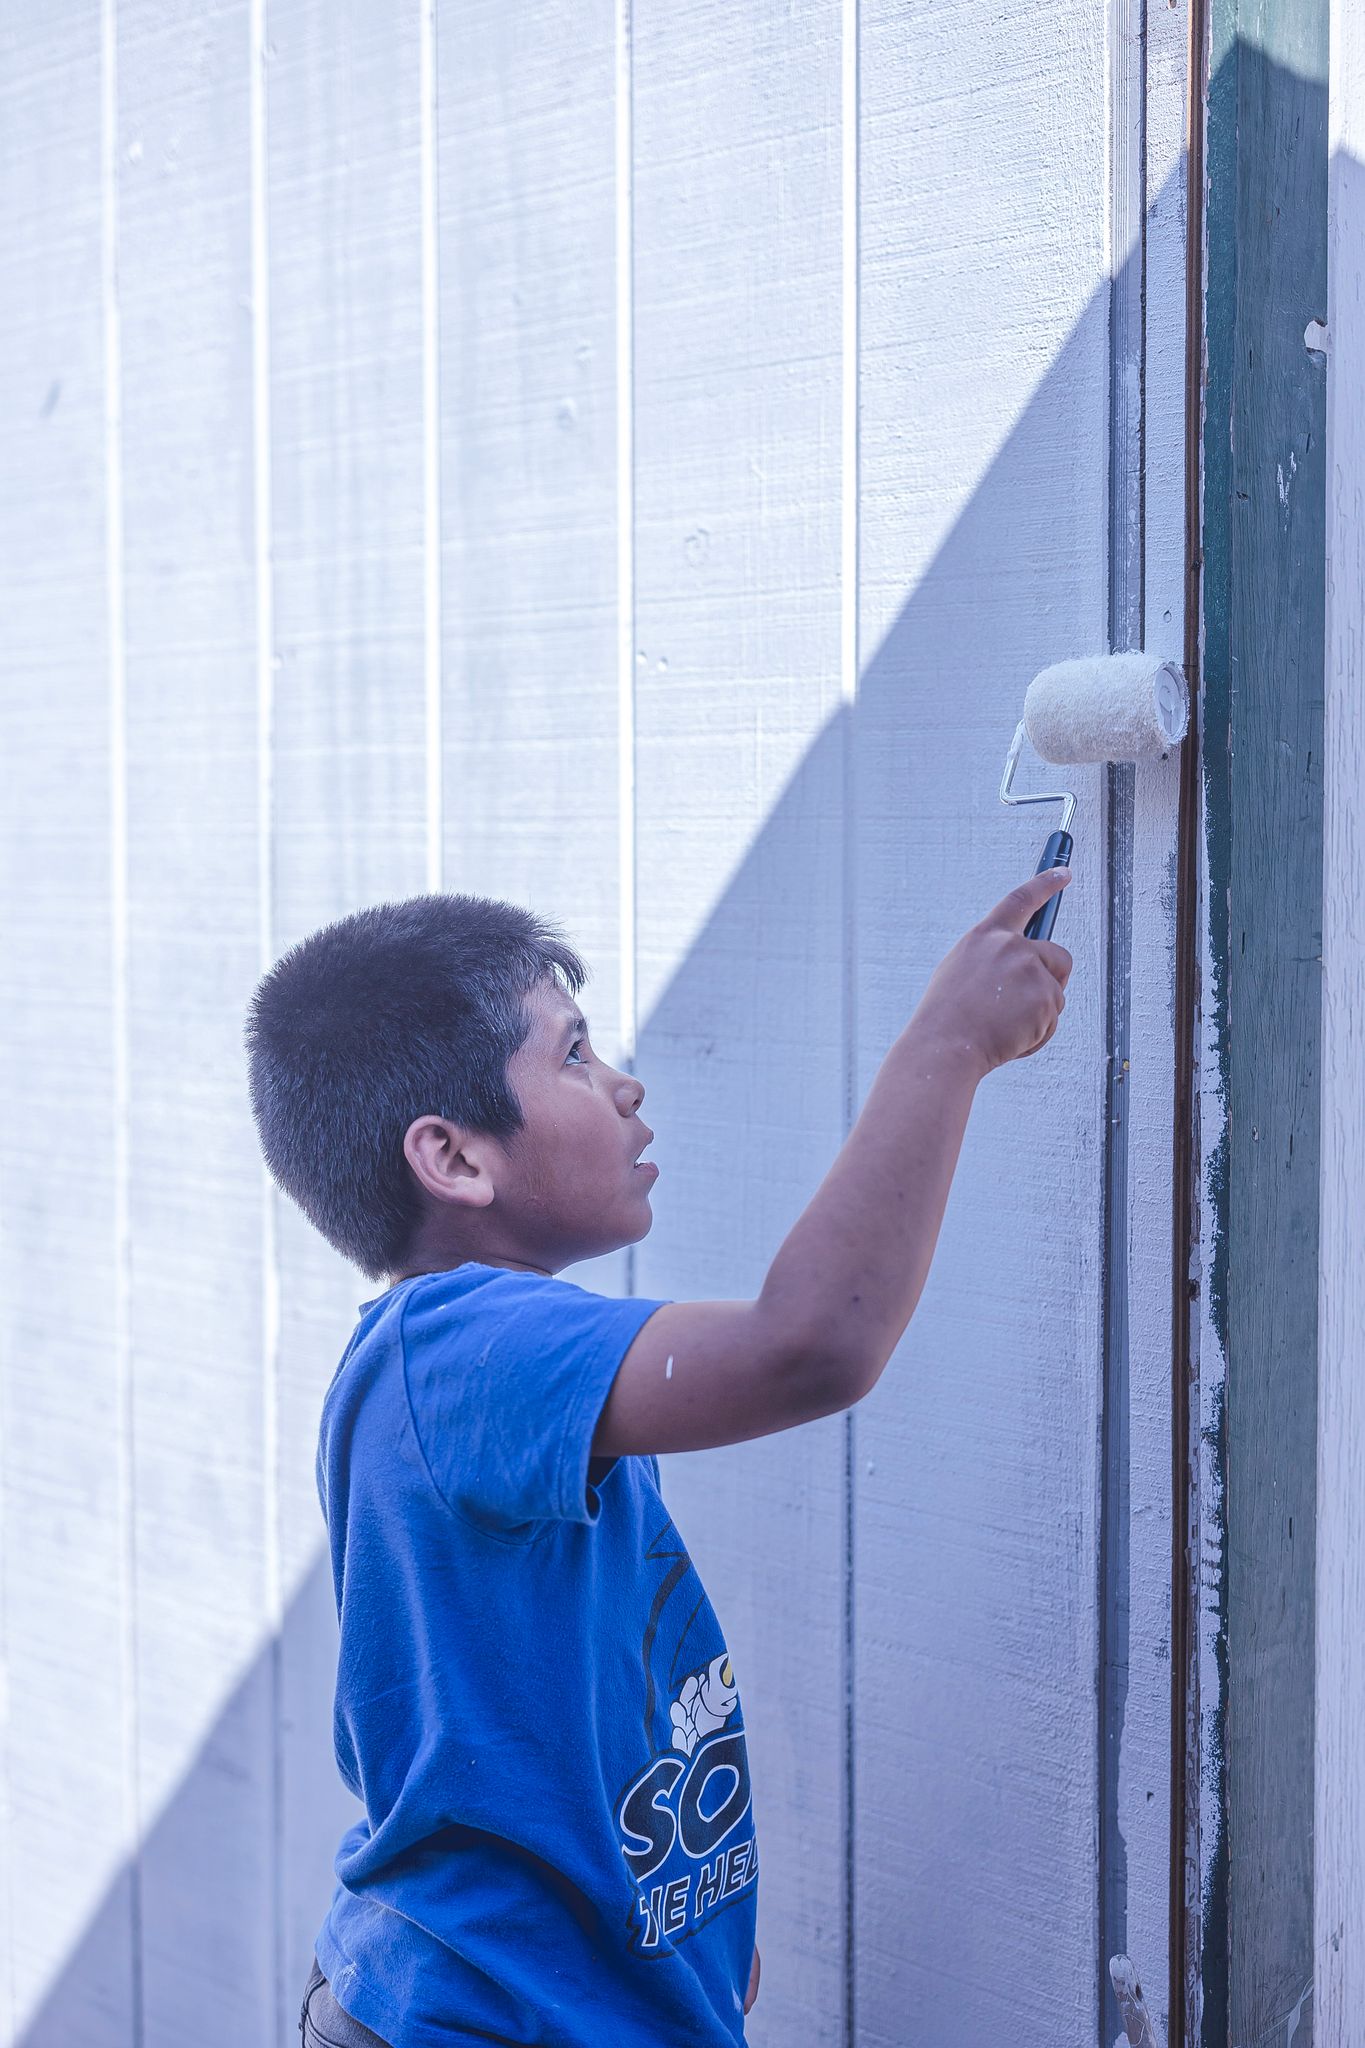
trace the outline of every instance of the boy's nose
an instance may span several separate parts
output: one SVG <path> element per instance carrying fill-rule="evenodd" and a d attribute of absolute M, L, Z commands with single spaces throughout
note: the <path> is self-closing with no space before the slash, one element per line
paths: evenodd
<path fill-rule="evenodd" d="M 625 1113 L 632 1114 L 638 1110 L 644 1099 L 645 1091 L 643 1083 L 633 1076 L 622 1075 L 622 1094 L 628 1105 Z"/>

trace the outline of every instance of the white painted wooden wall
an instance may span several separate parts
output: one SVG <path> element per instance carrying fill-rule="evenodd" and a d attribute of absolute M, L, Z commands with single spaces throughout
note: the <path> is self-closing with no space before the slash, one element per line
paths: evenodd
<path fill-rule="evenodd" d="M 0 2026 L 6 2048 L 288 2045 L 347 1807 L 329 1756 L 334 1628 L 311 1461 L 319 1400 L 368 1287 L 266 1190 L 246 1107 L 240 1020 L 256 974 L 300 934 L 358 904 L 441 886 L 511 896 L 561 918 L 594 965 L 588 1010 L 607 1053 L 637 1060 L 662 1167 L 651 1238 L 577 1278 L 667 1296 L 748 1294 L 817 1182 L 942 950 L 1035 861 L 1041 831 L 995 801 L 1005 750 L 1035 668 L 1107 644 L 1109 416 L 1112 162 L 1128 162 L 1133 100 L 1109 134 L 1122 6 L 926 8 L 880 0 L 467 0 L 457 9 L 340 0 L 59 0 L 9 11 L 0 34 L 0 395 L 7 453 L 0 475 L 0 1460 L 4 1717 Z M 1098 1525 L 1103 849 L 1099 770 L 1079 770 L 1078 876 L 1059 929 L 1077 965 L 1056 1044 L 983 1089 L 922 1309 L 878 1390 L 852 1417 L 669 1466 L 665 1485 L 731 1637 L 750 1725 L 763 1869 L 760 2048 L 1096 2040 Z M 1166 1974 L 1173 765 L 1138 777 L 1133 941 L 1131 1666 L 1120 1794 L 1131 1950 L 1152 1989 Z M 1148 63 L 1147 638 L 1180 654 L 1185 24 L 1181 5 L 1152 11 Z"/>

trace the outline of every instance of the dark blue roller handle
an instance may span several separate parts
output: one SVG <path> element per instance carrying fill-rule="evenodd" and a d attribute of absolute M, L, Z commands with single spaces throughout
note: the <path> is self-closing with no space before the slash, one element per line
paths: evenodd
<path fill-rule="evenodd" d="M 1057 830 L 1049 838 L 1035 872 L 1040 873 L 1054 868 L 1069 867 L 1074 843 L 1070 833 Z M 1023 934 L 1030 939 L 1050 939 L 1061 899 L 1060 891 L 1045 902 L 1027 923 Z"/>

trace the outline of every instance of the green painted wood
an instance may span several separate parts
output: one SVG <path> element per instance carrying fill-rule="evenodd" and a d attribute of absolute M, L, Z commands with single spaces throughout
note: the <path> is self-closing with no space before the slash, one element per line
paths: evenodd
<path fill-rule="evenodd" d="M 1206 793 L 1214 1005 L 1227 1129 L 1208 1176 L 1213 1215 L 1212 1313 L 1228 1366 L 1222 1433 L 1227 1518 L 1221 1598 L 1224 1701 L 1222 1840 L 1205 1927 L 1204 2043 L 1249 2048 L 1272 2042 L 1312 2048 L 1314 1593 L 1323 790 L 1322 786 L 1325 518 L 1325 362 L 1304 347 L 1304 326 L 1327 312 L 1327 0 L 1214 0 L 1208 139 L 1208 348 L 1204 535 Z"/>

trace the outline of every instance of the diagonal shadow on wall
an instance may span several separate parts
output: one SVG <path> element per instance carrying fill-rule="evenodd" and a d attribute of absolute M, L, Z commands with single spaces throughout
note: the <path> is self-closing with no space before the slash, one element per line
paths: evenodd
<path fill-rule="evenodd" d="M 857 1939 L 870 1965 L 864 2020 L 891 2030 L 916 2009 L 928 2038 L 981 2048 L 998 2039 L 1073 2036 L 1094 1984 L 1094 1515 L 1059 1503 L 1057 1476 L 1094 1467 L 1093 1247 L 1060 1246 L 1041 1195 L 1063 1134 L 1083 1237 L 1100 1157 L 1093 1113 L 1102 1054 L 1099 771 L 1081 770 L 1077 864 L 1064 937 L 1078 962 L 1066 1025 L 1049 1062 L 1026 1063 L 980 1099 L 914 1339 L 915 1385 L 878 1391 L 868 1428 L 904 1459 L 893 1485 L 906 1506 L 896 1554 L 889 1548 L 884 1478 L 859 1521 L 874 1574 L 857 1588 L 880 1615 L 859 1651 L 870 1749 L 902 1761 L 858 1820 L 890 1881 L 860 1900 Z M 1102 484 L 1071 472 L 1076 449 L 1102 446 L 1108 292 L 1088 306 L 892 626 L 865 662 L 856 709 L 833 717 L 811 745 L 641 1029 L 638 1060 L 664 1165 L 653 1234 L 640 1254 L 640 1292 L 754 1289 L 763 1275 L 754 1232 L 744 1226 L 745 1186 L 791 1187 L 793 1218 L 829 1160 L 793 1154 L 791 1080 L 766 1048 L 791 1040 L 804 1015 L 829 1015 L 843 965 L 843 903 L 856 904 L 858 1100 L 937 960 L 963 927 L 1034 864 L 1043 829 L 998 805 L 997 785 L 1028 677 L 1042 664 L 1102 645 L 1107 539 L 1092 515 Z M 766 1845 L 764 1884 L 795 1898 L 809 1878 L 800 1807 L 843 1776 L 843 1756 L 802 1757 L 799 1699 L 762 1693 L 784 1647 L 762 1641 L 769 1601 L 746 1582 L 740 1531 L 768 1441 L 672 1464 L 669 1493 L 721 1614 L 739 1613 Z M 331 1767 L 331 1670 L 314 1646 L 336 1639 L 330 1576 L 319 1530 L 319 1555 L 286 1611 L 284 1661 L 308 1673 L 298 1721 L 314 1730 L 317 1771 L 283 1785 L 283 1823 L 315 1881 L 308 1897 L 287 1901 L 282 2025 L 292 2028 L 314 1931 L 327 1905 L 335 1840 L 355 1810 Z M 275 1643 L 248 1670 L 139 1852 L 140 1864 L 191 1902 L 210 1866 L 221 1898 L 223 1779 L 275 1684 Z M 21 2048 L 125 2048 L 132 1877 L 118 1874 L 20 2038 Z M 183 2012 L 145 2042 L 235 2048 L 249 2036 L 218 1965 L 209 1997 L 198 1956 L 182 1955 Z M 838 1495 L 802 1509 L 791 1570 L 821 1575 L 844 1600 L 844 1511 Z M 255 1984 L 273 1975 L 271 1903 L 244 1888 L 226 1946 L 252 1954 Z M 771 1973 L 750 2030 L 756 2042 L 812 2039 Z M 1015 1516 L 1001 1503 L 999 1462 L 972 1468 L 960 1445 L 981 1433 L 1018 1445 Z M 1020 1892 L 1020 1862 L 1051 1894 L 1042 1909 L 1059 1933 L 1041 1947 L 1010 1932 L 1032 1909 Z M 877 1673 L 875 1641 L 922 1622 L 921 1657 Z M 717 1208 L 705 1259 L 682 1219 Z M 829 1912 L 830 1967 L 842 1973 L 842 1906 Z M 994 1274 L 972 1227 L 984 1214 L 1001 1251 Z M 851 873 L 845 869 L 844 789 L 852 788 Z M 1079 1370 L 1085 1385 L 1068 1410 L 1059 1403 Z M 746 1155 L 737 1174 L 732 1135 L 742 1129 Z"/>

